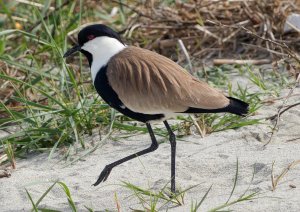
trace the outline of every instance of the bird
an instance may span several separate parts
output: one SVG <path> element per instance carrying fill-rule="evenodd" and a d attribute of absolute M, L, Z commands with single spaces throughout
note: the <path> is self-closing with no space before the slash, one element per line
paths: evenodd
<path fill-rule="evenodd" d="M 93 84 L 97 92 L 108 105 L 131 119 L 145 123 L 151 139 L 151 145 L 145 149 L 116 161 L 105 166 L 94 185 L 95 186 L 106 181 L 113 168 L 125 162 L 145 154 L 155 151 L 159 146 L 151 125 L 156 122 L 162 122 L 167 130 L 171 147 L 171 192 L 176 193 L 175 179 L 176 137 L 171 127 L 167 121 L 170 118 L 180 114 L 211 113 L 216 113 L 227 112 L 241 116 L 245 116 L 249 110 L 249 104 L 233 97 L 229 97 L 190 74 L 183 68 L 172 60 L 153 51 L 133 46 L 129 46 L 125 44 L 118 33 L 111 28 L 103 24 L 91 24 L 80 30 L 78 34 L 78 44 L 74 45 L 71 49 L 67 50 L 63 56 L 65 58 L 70 56 L 76 52 L 80 52 L 87 58 L 90 68 Z"/>

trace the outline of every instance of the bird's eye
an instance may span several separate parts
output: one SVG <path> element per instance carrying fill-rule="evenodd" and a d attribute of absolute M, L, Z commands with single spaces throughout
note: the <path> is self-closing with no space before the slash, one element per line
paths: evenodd
<path fill-rule="evenodd" d="M 89 35 L 87 36 L 88 40 L 92 40 L 96 37 L 93 35 Z"/>

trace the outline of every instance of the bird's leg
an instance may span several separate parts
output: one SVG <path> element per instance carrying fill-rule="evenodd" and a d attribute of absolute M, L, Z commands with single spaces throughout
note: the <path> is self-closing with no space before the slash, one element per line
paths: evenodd
<path fill-rule="evenodd" d="M 171 192 L 174 193 L 175 193 L 175 166 L 176 148 L 176 137 L 172 130 L 167 121 L 164 121 L 164 124 L 169 134 L 169 139 L 171 146 Z"/>
<path fill-rule="evenodd" d="M 98 179 L 93 185 L 96 186 L 102 182 L 106 181 L 111 171 L 114 167 L 119 165 L 125 162 L 135 158 L 142 155 L 155 151 L 158 147 L 158 144 L 152 129 L 151 125 L 148 123 L 146 123 L 147 128 L 152 142 L 151 146 L 146 149 L 145 149 L 134 154 L 128 156 L 105 166 Z"/>

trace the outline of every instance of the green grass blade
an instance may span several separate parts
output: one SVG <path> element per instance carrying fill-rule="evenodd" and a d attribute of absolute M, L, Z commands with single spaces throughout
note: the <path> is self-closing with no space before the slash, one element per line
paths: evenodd
<path fill-rule="evenodd" d="M 207 190 L 205 194 L 202 198 L 198 204 L 196 202 L 195 208 L 194 206 L 191 210 L 191 212 L 197 212 L 197 211 L 200 207 L 204 201 L 207 197 L 207 196 L 210 191 L 212 187 L 212 185 L 211 185 L 208 190 Z"/>
<path fill-rule="evenodd" d="M 239 166 L 238 159 L 237 157 L 236 166 L 236 171 L 234 180 L 234 184 L 232 190 L 228 199 L 226 202 L 226 204 L 229 202 L 235 190 L 237 184 L 238 176 Z"/>
<path fill-rule="evenodd" d="M 32 211 L 38 212 L 38 210 L 30 194 L 27 189 L 25 189 L 28 197 L 33 207 Z"/>
<path fill-rule="evenodd" d="M 35 205 L 36 205 L 37 208 L 40 203 L 52 189 L 56 184 L 58 182 L 54 182 L 42 195 L 38 200 Z"/>
<path fill-rule="evenodd" d="M 13 81 L 19 83 L 26 85 L 36 90 L 45 96 L 53 101 L 59 105 L 63 108 L 64 108 L 67 113 L 71 114 L 71 113 L 68 108 L 59 101 L 50 95 L 46 92 L 42 90 L 37 87 L 33 86 L 32 85 L 21 80 L 15 79 L 17 78 L 10 77 L 6 75 L 0 74 L 0 76 L 1 78 Z"/>
<path fill-rule="evenodd" d="M 69 188 L 67 187 L 65 183 L 61 182 L 56 182 L 62 187 L 64 191 L 67 196 L 69 204 L 70 205 L 73 212 L 77 212 L 77 210 L 74 202 L 73 202 Z"/>
<path fill-rule="evenodd" d="M 35 41 L 39 43 L 47 46 L 52 47 L 52 45 L 46 41 L 35 35 L 21 30 L 15 29 L 7 29 L 9 30 L 4 30 L 0 32 L 0 36 L 4 36 L 6 35 L 20 33 L 26 36 L 27 37 L 31 38 Z"/>

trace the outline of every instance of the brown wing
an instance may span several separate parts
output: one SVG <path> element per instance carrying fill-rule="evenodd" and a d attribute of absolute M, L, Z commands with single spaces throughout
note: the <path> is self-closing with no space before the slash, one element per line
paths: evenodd
<path fill-rule="evenodd" d="M 229 100 L 221 93 L 204 82 L 198 80 L 188 73 L 180 66 L 171 60 L 154 52 L 136 47 L 128 47 L 110 59 L 108 64 L 107 71 L 108 80 L 111 86 L 125 106 L 133 111 L 147 114 L 166 113 L 183 112 L 190 107 L 206 109 L 216 109 L 225 107 L 229 104 Z"/>

